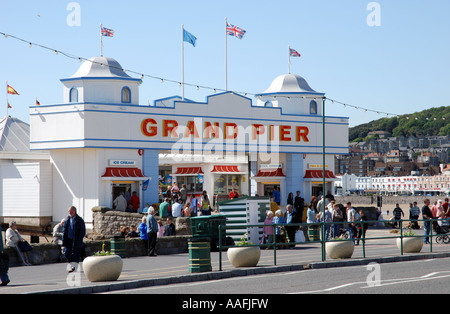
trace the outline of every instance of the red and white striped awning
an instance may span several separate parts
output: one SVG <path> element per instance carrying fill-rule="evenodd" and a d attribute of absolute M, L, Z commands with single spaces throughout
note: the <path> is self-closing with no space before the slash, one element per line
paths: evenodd
<path fill-rule="evenodd" d="M 212 171 L 214 173 L 240 173 L 240 172 L 237 165 L 214 165 L 214 167 Z"/>
<path fill-rule="evenodd" d="M 285 175 L 283 173 L 282 168 L 279 168 L 275 169 L 260 169 L 258 173 L 255 177 L 285 177 Z"/>
<path fill-rule="evenodd" d="M 112 167 L 107 167 L 105 173 L 102 177 L 103 178 L 115 178 L 113 179 L 120 178 L 125 179 L 142 178 L 146 178 L 145 176 L 139 168 L 132 168 Z"/>
<path fill-rule="evenodd" d="M 174 175 L 192 175 L 203 174 L 202 168 L 200 167 L 179 167 Z"/>
<path fill-rule="evenodd" d="M 304 178 L 305 179 L 323 179 L 323 170 L 306 170 L 306 172 Z M 328 170 L 325 170 L 325 178 L 328 179 L 337 179 L 337 178 L 332 171 Z"/>

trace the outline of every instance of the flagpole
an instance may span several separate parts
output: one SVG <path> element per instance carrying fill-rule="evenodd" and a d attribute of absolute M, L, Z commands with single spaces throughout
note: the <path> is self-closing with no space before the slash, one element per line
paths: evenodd
<path fill-rule="evenodd" d="M 227 78 L 227 35 L 227 27 L 228 23 L 227 22 L 227 18 L 225 18 L 226 25 L 225 30 L 225 90 L 228 91 Z"/>
<path fill-rule="evenodd" d="M 6 118 L 8 118 L 9 105 L 8 96 L 8 84 L 6 80 Z"/>
<path fill-rule="evenodd" d="M 101 52 L 100 56 L 103 57 L 103 46 L 102 37 L 103 39 L 102 30 L 102 24 L 100 24 L 101 31 L 100 33 L 101 37 L 100 35 L 101 39 L 100 44 Z"/>
<path fill-rule="evenodd" d="M 291 73 L 290 68 L 291 65 L 290 60 L 290 45 L 288 45 L 288 74 L 289 74 Z"/>
<path fill-rule="evenodd" d="M 182 99 L 184 102 L 184 24 L 182 24 Z"/>

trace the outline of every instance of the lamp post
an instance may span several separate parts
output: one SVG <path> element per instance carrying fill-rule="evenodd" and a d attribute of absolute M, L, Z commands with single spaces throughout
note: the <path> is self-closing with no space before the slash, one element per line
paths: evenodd
<path fill-rule="evenodd" d="M 322 96 L 322 131 L 323 135 L 322 148 L 322 172 L 323 180 L 322 185 L 323 183 L 322 200 L 323 198 L 322 207 L 322 217 L 321 221 L 322 239 L 322 261 L 326 261 L 325 242 L 325 174 L 326 170 L 325 163 L 325 155 L 326 151 L 325 146 L 325 104 L 326 98 Z"/>

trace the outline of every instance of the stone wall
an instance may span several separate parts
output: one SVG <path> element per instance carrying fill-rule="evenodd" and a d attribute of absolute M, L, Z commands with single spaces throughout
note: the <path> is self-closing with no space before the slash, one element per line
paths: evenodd
<path fill-rule="evenodd" d="M 30 261 L 33 265 L 37 265 L 61 262 L 61 247 L 52 243 L 48 243 L 44 244 L 32 244 L 33 250 L 27 253 Z M 188 253 L 188 242 L 191 236 L 171 236 L 158 238 L 156 248 L 157 254 L 162 255 Z M 125 240 L 125 248 L 128 257 L 146 256 L 147 253 L 142 240 L 139 238 L 131 238 Z M 109 251 L 111 247 L 110 239 L 100 241 L 88 240 L 84 240 L 86 256 L 94 255 L 95 252 L 101 251 L 103 243 L 105 245 L 105 250 Z M 19 266 L 22 264 L 14 248 L 5 248 L 4 252 L 7 253 L 10 258 L 10 267 Z"/>
<path fill-rule="evenodd" d="M 120 235 L 120 229 L 124 226 L 128 227 L 133 224 L 138 228 L 142 221 L 142 218 L 147 216 L 145 214 L 124 212 L 112 210 L 110 208 L 97 206 L 93 208 L 93 228 L 91 238 L 94 240 L 108 239 L 112 236 L 116 235 Z M 191 226 L 189 218 L 180 217 L 178 218 L 174 218 L 173 221 L 176 227 L 176 236 L 187 235 L 191 235 Z M 156 216 L 157 221 L 165 225 L 167 219 Z"/>

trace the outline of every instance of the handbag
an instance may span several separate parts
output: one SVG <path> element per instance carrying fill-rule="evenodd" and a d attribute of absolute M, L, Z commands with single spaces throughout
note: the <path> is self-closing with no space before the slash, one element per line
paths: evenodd
<path fill-rule="evenodd" d="M 297 230 L 295 234 L 295 242 L 305 242 L 305 239 L 304 234 L 302 230 Z"/>
<path fill-rule="evenodd" d="M 33 249 L 31 245 L 26 241 L 20 241 L 18 244 L 19 249 L 23 252 L 28 252 L 32 250 Z"/>

